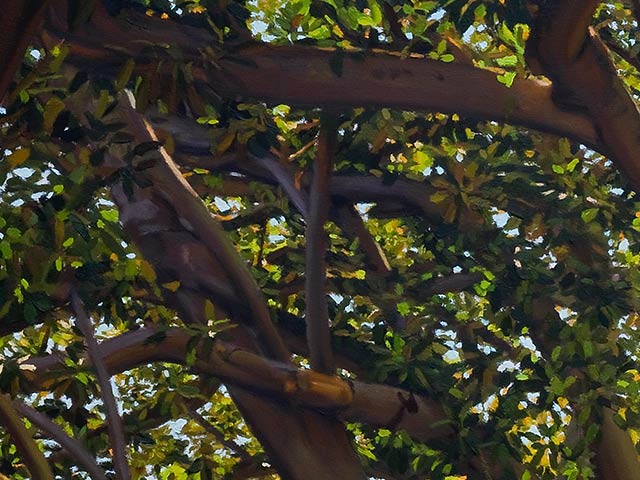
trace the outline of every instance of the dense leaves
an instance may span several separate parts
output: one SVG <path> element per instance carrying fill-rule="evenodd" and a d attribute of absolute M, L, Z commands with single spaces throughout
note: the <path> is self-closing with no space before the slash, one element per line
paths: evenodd
<path fill-rule="evenodd" d="M 296 477 L 283 469 L 270 442 L 233 386 L 251 390 L 251 381 L 232 370 L 207 370 L 202 359 L 219 357 L 239 368 L 217 341 L 228 341 L 255 352 L 273 352 L 246 291 L 224 267 L 224 247 L 196 229 L 168 192 L 177 185 L 159 185 L 155 168 L 169 156 L 224 231 L 264 296 L 276 330 L 293 354 L 294 367 L 310 368 L 304 321 L 308 318 L 305 278 L 313 164 L 318 159 L 320 129 L 327 124 L 322 101 L 280 103 L 227 94 L 202 76 L 244 62 L 248 41 L 333 49 L 329 66 L 335 79 L 342 77 L 345 59 L 369 58 L 371 52 L 392 52 L 399 63 L 410 57 L 489 70 L 505 90 L 539 73 L 525 54 L 539 13 L 554 2 L 354 0 L 225 2 L 193 1 L 68 2 L 63 35 L 53 6 L 44 21 L 45 34 L 34 37 L 0 111 L 0 388 L 48 416 L 85 447 L 108 472 L 114 469 L 103 398 L 69 299 L 72 289 L 80 293 L 103 341 L 152 327 L 155 333 L 137 349 L 164 347 L 170 327 L 181 327 L 190 335 L 182 354 L 126 365 L 115 346 L 107 363 L 119 403 L 132 478 L 191 479 Z M 599 459 L 605 422 L 637 446 L 640 426 L 638 343 L 640 212 L 634 187 L 612 164 L 611 150 L 513 124 L 467 114 L 371 107 L 347 102 L 331 110 L 336 140 L 328 189 L 330 201 L 324 241 L 331 344 L 339 378 L 395 387 L 398 413 L 385 411 L 387 422 L 370 422 L 301 396 L 301 404 L 343 421 L 366 475 L 378 478 L 608 478 Z M 639 92 L 636 2 L 606 2 L 596 7 L 591 23 L 634 102 Z M 121 22 L 125 17 L 196 29 L 212 42 L 194 45 L 198 58 L 169 37 L 136 45 L 136 57 L 86 41 L 93 22 Z M 45 432 L 37 439 L 55 475 L 66 479 L 86 469 Z M 34 478 L 6 428 L 0 441 L 0 473 L 13 478 Z M 439 414 L 430 427 L 447 433 L 430 435 L 404 424 L 418 409 L 417 398 L 432 401 Z M 124 89 L 133 91 L 138 109 L 160 138 L 141 140 L 126 112 Z M 585 107 L 556 87 L 554 100 L 561 111 L 584 112 Z M 56 353 L 63 360 L 43 376 L 34 377 L 32 358 L 48 359 Z M 273 396 L 262 384 L 252 394 Z"/>

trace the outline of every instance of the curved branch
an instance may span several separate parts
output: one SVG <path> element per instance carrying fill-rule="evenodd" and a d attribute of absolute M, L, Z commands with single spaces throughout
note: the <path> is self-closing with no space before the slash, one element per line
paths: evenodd
<path fill-rule="evenodd" d="M 596 150 L 603 148 L 598 135 L 589 118 L 579 112 L 566 111 L 556 106 L 551 97 L 552 88 L 548 83 L 527 79 L 516 79 L 510 89 L 499 83 L 494 72 L 462 63 L 445 63 L 418 56 L 406 58 L 387 52 L 340 51 L 296 45 L 284 46 L 250 43 L 233 53 L 216 59 L 214 65 L 203 59 L 199 46 L 215 44 L 211 33 L 203 29 L 153 17 L 131 10 L 117 18 L 111 18 L 102 6 L 98 6 L 90 21 L 74 33 L 66 33 L 62 16 L 66 6 L 64 0 L 52 0 L 43 37 L 45 45 L 53 45 L 62 39 L 69 41 L 70 52 L 66 60 L 78 66 L 115 75 L 126 56 L 131 56 L 139 68 L 154 64 L 160 57 L 169 60 L 165 40 L 171 37 L 173 49 L 181 50 L 181 57 L 192 64 L 193 77 L 204 86 L 214 85 L 217 93 L 232 98 L 241 97 L 271 102 L 320 107 L 351 107 L 363 105 L 411 110 L 424 110 L 458 114 L 478 119 L 502 121 L 572 138 Z"/>
<path fill-rule="evenodd" d="M 617 73 L 608 49 L 590 25 L 594 11 L 600 2 L 596 0 L 562 0 L 549 3 L 540 13 L 527 46 L 527 58 L 537 64 L 543 73 L 553 80 L 555 102 L 566 109 L 580 109 L 587 113 L 602 140 L 604 150 L 626 177 L 634 189 L 640 189 L 640 162 L 637 157 L 640 150 L 640 111 Z"/>
<path fill-rule="evenodd" d="M 90 474 L 92 479 L 99 480 L 107 480 L 105 473 L 97 464 L 95 460 L 83 446 L 80 442 L 66 434 L 62 428 L 56 424 L 47 416 L 27 405 L 21 402 L 14 401 L 14 406 L 17 411 L 26 418 L 38 428 L 51 436 L 64 450 L 78 461 L 86 470 Z"/>
<path fill-rule="evenodd" d="M 99 345 L 94 335 L 94 327 L 77 292 L 71 291 L 71 304 L 76 318 L 77 324 L 85 339 L 88 355 L 94 367 L 100 388 L 108 426 L 109 437 L 113 451 L 113 465 L 118 479 L 127 480 L 131 477 L 126 455 L 126 444 L 122 420 L 119 414 L 115 398 L 110 381 L 110 376 L 98 351 Z"/>
<path fill-rule="evenodd" d="M 220 341 L 215 341 L 213 348 L 199 348 L 197 359 L 193 367 L 195 372 L 215 376 L 230 385 L 241 387 L 252 392 L 282 400 L 286 399 L 304 407 L 335 412 L 342 420 L 366 423 L 372 426 L 406 430 L 412 437 L 421 441 L 448 438 L 455 433 L 442 409 L 433 399 L 398 388 L 355 381 L 348 383 L 336 377 L 293 367 L 292 365 L 268 360 Z M 163 331 L 150 328 L 143 328 L 103 341 L 99 346 L 99 353 L 110 375 L 152 362 L 170 362 L 184 364 L 190 351 L 191 335 L 187 330 L 176 328 Z M 62 356 L 49 355 L 30 359 L 22 363 L 33 365 L 35 369 L 23 371 L 31 390 L 47 389 L 64 373 Z"/>
<path fill-rule="evenodd" d="M 0 422 L 6 429 L 14 441 L 17 450 L 32 476 L 40 480 L 53 480 L 54 477 L 46 459 L 27 429 L 15 408 L 9 395 L 4 393 L 0 393 Z"/>

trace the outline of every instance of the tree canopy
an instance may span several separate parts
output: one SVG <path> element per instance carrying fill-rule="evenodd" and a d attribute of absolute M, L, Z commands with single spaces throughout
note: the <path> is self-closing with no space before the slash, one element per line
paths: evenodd
<path fill-rule="evenodd" d="M 377 478 L 450 480 L 531 479 L 639 480 L 640 205 L 635 197 L 640 184 L 640 1 L 575 0 L 12 0 L 3 4 L 0 30 L 0 478 L 234 479 L 272 478 L 316 480 Z"/>

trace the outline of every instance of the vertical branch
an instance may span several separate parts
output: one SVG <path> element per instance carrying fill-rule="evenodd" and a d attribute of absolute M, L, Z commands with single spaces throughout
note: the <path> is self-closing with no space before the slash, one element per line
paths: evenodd
<path fill-rule="evenodd" d="M 312 368 L 323 373 L 331 374 L 333 370 L 333 363 L 327 299 L 325 289 L 326 270 L 325 259 L 327 244 L 324 227 L 328 217 L 328 211 L 330 206 L 329 181 L 337 140 L 337 118 L 327 114 L 322 115 L 317 151 L 313 169 L 313 176 L 310 193 L 309 210 L 306 232 L 306 261 L 305 284 L 307 334 L 310 354 L 310 361 Z"/>
<path fill-rule="evenodd" d="M 85 338 L 88 355 L 95 369 L 104 404 L 108 427 L 108 431 L 113 451 L 113 462 L 118 480 L 127 480 L 131 478 L 126 456 L 126 443 L 121 419 L 118 412 L 115 398 L 110 383 L 110 376 L 99 352 L 99 346 L 94 334 L 94 327 L 77 292 L 71 291 L 71 305 L 76 317 L 78 327 Z"/>
<path fill-rule="evenodd" d="M 90 474 L 92 479 L 97 480 L 107 480 L 105 473 L 97 464 L 92 455 L 90 455 L 80 442 L 66 434 L 62 428 L 53 422 L 50 418 L 25 404 L 14 400 L 13 404 L 17 412 L 25 417 L 38 428 L 48 434 L 68 453 L 80 464 L 84 466 L 86 472 Z"/>
<path fill-rule="evenodd" d="M 28 469 L 31 474 L 32 478 L 40 480 L 53 480 L 54 477 L 46 459 L 34 440 L 27 430 L 23 422 L 15 408 L 9 395 L 0 392 L 0 422 L 6 429 L 12 438 L 17 450 Z"/>

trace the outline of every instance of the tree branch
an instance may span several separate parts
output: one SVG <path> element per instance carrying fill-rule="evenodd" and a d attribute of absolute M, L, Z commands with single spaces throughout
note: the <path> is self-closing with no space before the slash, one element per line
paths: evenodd
<path fill-rule="evenodd" d="M 42 452 L 41 452 L 33 438 L 27 430 L 22 420 L 15 409 L 10 396 L 4 393 L 0 393 L 0 422 L 6 429 L 12 438 L 17 450 L 33 478 L 40 480 L 53 480 L 54 477 L 47 461 Z"/>
<path fill-rule="evenodd" d="M 113 462 L 117 477 L 122 480 L 127 480 L 131 478 L 126 452 L 126 442 L 121 418 L 117 409 L 117 405 L 110 381 L 110 376 L 98 351 L 99 345 L 95 338 L 93 325 L 77 292 L 71 291 L 71 304 L 76 318 L 77 324 L 85 339 L 88 355 L 96 372 L 107 419 L 109 436 L 113 453 Z"/>
<path fill-rule="evenodd" d="M 541 10 L 527 45 L 527 58 L 538 64 L 542 72 L 553 81 L 554 99 L 559 106 L 566 109 L 580 109 L 588 114 L 595 129 L 599 132 L 603 146 L 602 153 L 608 154 L 635 190 L 640 189 L 640 163 L 637 156 L 640 151 L 640 111 L 619 77 L 606 46 L 590 26 L 593 14 L 599 2 L 595 0 L 557 0 Z"/>
<path fill-rule="evenodd" d="M 203 429 L 214 437 L 219 443 L 230 451 L 236 454 L 244 460 L 251 460 L 251 455 L 246 450 L 236 443 L 225 439 L 223 434 L 205 418 L 196 409 L 187 407 L 189 414 Z"/>
<path fill-rule="evenodd" d="M 221 226 L 181 174 L 172 159 L 163 147 L 158 147 L 155 157 L 156 162 L 153 167 L 145 169 L 145 173 L 153 184 L 154 190 L 168 201 L 180 216 L 180 222 L 185 228 L 198 237 L 209 251 L 220 263 L 233 282 L 236 291 L 245 297 L 252 311 L 266 349 L 272 357 L 284 362 L 289 361 L 289 353 L 273 325 L 266 301 L 245 263 L 240 257 Z M 159 141 L 153 127 L 135 110 L 134 101 L 130 93 L 120 101 L 124 111 L 123 115 L 130 132 L 139 144 Z"/>
<path fill-rule="evenodd" d="M 326 271 L 325 258 L 328 239 L 324 231 L 324 226 L 328 218 L 328 213 L 330 205 L 329 184 L 337 140 L 337 117 L 326 113 L 322 116 L 316 156 L 313 165 L 313 176 L 310 190 L 309 215 L 307 219 L 305 261 L 306 265 L 305 278 L 305 288 L 306 310 L 305 315 L 311 367 L 322 373 L 331 373 L 334 369 L 331 342 L 330 321 L 328 317 L 328 307 L 325 288 Z"/>
<path fill-rule="evenodd" d="M 0 105 L 24 56 L 26 48 L 33 39 L 34 34 L 38 29 L 43 17 L 43 13 L 47 4 L 48 0 L 13 0 L 3 5 L 3 11 L 0 17 L 0 64 L 2 68 L 0 72 Z"/>
<path fill-rule="evenodd" d="M 454 433 L 441 407 L 433 399 L 398 388 L 355 381 L 348 383 L 337 377 L 294 367 L 288 364 L 267 360 L 259 356 L 220 341 L 215 341 L 213 348 L 197 347 L 197 358 L 193 368 L 196 373 L 212 375 L 231 385 L 239 386 L 254 393 L 292 402 L 309 408 L 335 412 L 341 420 L 365 423 L 373 426 L 405 430 L 414 438 L 421 441 L 447 438 Z M 162 331 L 151 328 L 143 328 L 100 342 L 99 353 L 109 373 L 113 374 L 152 362 L 168 362 L 185 364 L 191 348 L 191 334 L 184 329 L 174 328 Z M 36 369 L 24 371 L 27 387 L 34 390 L 47 389 L 60 378 L 64 358 L 59 355 L 48 355 L 29 359 L 22 363 L 33 365 Z M 408 401 L 415 402 L 417 407 L 406 410 Z"/>
<path fill-rule="evenodd" d="M 351 236 L 359 239 L 360 246 L 367 256 L 368 261 L 373 267 L 377 274 L 385 276 L 389 274 L 392 270 L 384 252 L 377 241 L 373 237 L 367 228 L 362 218 L 351 203 L 339 205 L 334 200 L 334 218 L 339 227 L 347 234 Z"/>
<path fill-rule="evenodd" d="M 601 426 L 600 437 L 597 443 L 595 463 L 597 467 L 596 478 L 599 480 L 640 480 L 640 464 L 635 446 L 629 434 L 616 425 L 613 419 L 614 412 L 608 408 L 603 408 Z"/>
<path fill-rule="evenodd" d="M 166 38 L 172 38 L 172 48 L 180 50 L 185 62 L 192 62 L 195 81 L 203 86 L 214 85 L 217 94 L 232 98 L 242 97 L 261 101 L 321 107 L 343 107 L 366 106 L 454 113 L 478 119 L 502 121 L 572 138 L 602 152 L 599 136 L 588 118 L 579 112 L 566 111 L 557 107 L 551 99 L 552 86 L 542 81 L 517 78 L 509 89 L 498 82 L 494 72 L 459 63 L 445 63 L 418 56 L 406 58 L 386 52 L 366 52 L 357 50 L 342 52 L 298 45 L 282 46 L 249 43 L 241 49 L 215 60 L 215 67 L 210 69 L 197 46 L 215 44 L 211 34 L 206 30 L 156 18 L 132 10 L 127 12 L 126 21 L 110 17 L 100 4 L 88 24 L 83 25 L 74 33 L 65 32 L 61 14 L 66 8 L 64 0 L 53 0 L 42 41 L 51 46 L 64 37 L 69 43 L 71 50 L 66 60 L 78 66 L 113 75 L 119 70 L 125 56 L 132 56 L 140 70 L 164 57 L 170 65 L 169 55 L 163 55 L 161 46 L 166 44 Z"/>
<path fill-rule="evenodd" d="M 80 464 L 85 468 L 86 472 L 90 474 L 92 479 L 99 480 L 108 480 L 103 470 L 99 467 L 94 458 L 84 447 L 80 442 L 66 434 L 62 428 L 55 423 L 48 417 L 22 402 L 14 401 L 15 410 L 25 417 L 38 428 L 49 435 L 54 440 L 70 455 Z"/>

